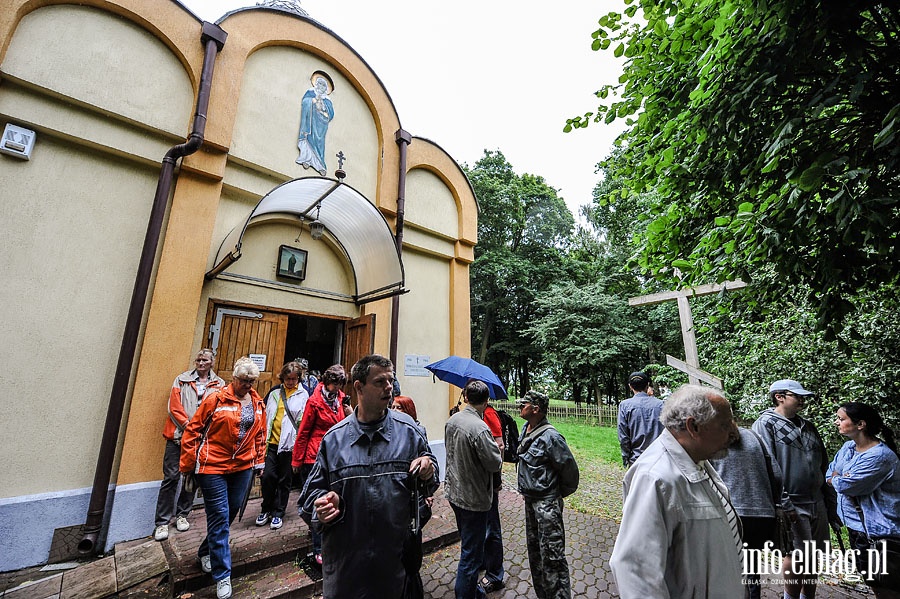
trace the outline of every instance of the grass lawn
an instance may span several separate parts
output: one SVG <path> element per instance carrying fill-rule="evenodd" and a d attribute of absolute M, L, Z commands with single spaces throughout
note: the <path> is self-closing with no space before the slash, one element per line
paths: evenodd
<path fill-rule="evenodd" d="M 579 489 L 565 500 L 568 508 L 582 512 L 601 516 L 617 521 L 621 521 L 622 499 L 622 481 L 625 471 L 621 464 L 621 457 L 616 428 L 590 425 L 577 420 L 558 420 L 550 422 L 565 438 L 579 465 L 580 477 Z M 515 488 L 515 469 L 513 464 L 504 464 L 504 482 Z M 524 422 L 517 418 L 517 423 L 521 431 Z"/>

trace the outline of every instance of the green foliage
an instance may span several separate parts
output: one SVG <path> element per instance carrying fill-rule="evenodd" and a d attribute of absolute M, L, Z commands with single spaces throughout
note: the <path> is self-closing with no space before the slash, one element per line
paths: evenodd
<path fill-rule="evenodd" d="M 574 219 L 561 197 L 538 176 L 516 174 L 501 152 L 486 152 L 474 167 L 465 169 L 479 201 L 479 242 L 475 252 L 476 259 L 471 268 L 471 303 L 473 354 L 480 362 L 490 365 L 507 384 L 512 374 L 512 391 L 518 395 L 521 390 L 529 388 L 531 372 L 540 366 L 543 353 L 523 334 L 534 318 L 533 300 L 539 290 L 550 285 L 562 269 L 564 249 L 572 234 Z"/>
<path fill-rule="evenodd" d="M 767 392 L 770 383 L 777 379 L 794 378 L 819 395 L 805 405 L 804 415 L 816 424 L 833 454 L 844 440 L 833 425 L 837 405 L 847 401 L 863 401 L 876 407 L 890 427 L 900 431 L 900 402 L 897 397 L 900 378 L 900 304 L 896 295 L 868 294 L 855 300 L 854 316 L 847 319 L 845 333 L 849 340 L 849 353 L 835 341 L 829 341 L 816 327 L 815 311 L 801 295 L 785 291 L 777 310 L 764 313 L 748 305 L 739 294 L 731 295 L 724 305 L 716 305 L 710 300 L 696 302 L 694 314 L 699 321 L 709 321 L 714 315 L 723 315 L 701 333 L 700 362 L 724 379 L 726 390 L 739 407 L 739 417 L 752 421 L 766 408 L 771 407 Z"/>
<path fill-rule="evenodd" d="M 779 276 L 754 280 L 755 301 L 772 304 L 786 283 L 805 293 L 817 327 L 830 338 L 843 327 L 843 317 L 855 309 L 852 296 L 898 282 L 900 217 L 900 103 L 900 9 L 888 1 L 753 0 L 626 0 L 626 9 L 601 16 L 592 47 L 625 57 L 625 70 L 617 83 L 606 84 L 596 93 L 601 102 L 596 111 L 568 120 L 566 130 L 624 118 L 630 127 L 618 140 L 620 150 L 601 164 L 620 186 L 603 191 L 602 206 L 647 199 L 647 210 L 634 263 L 644 273 L 674 285 L 754 277 L 769 264 Z"/>
<path fill-rule="evenodd" d="M 622 373 L 641 361 L 644 348 L 643 328 L 638 321 L 635 310 L 628 305 L 625 297 L 609 293 L 607 281 L 601 279 L 591 283 L 579 285 L 571 281 L 565 281 L 555 285 L 537 295 L 535 301 L 538 317 L 526 332 L 534 337 L 536 343 L 545 349 L 545 356 L 565 380 L 596 382 L 604 373 L 615 372 Z"/>

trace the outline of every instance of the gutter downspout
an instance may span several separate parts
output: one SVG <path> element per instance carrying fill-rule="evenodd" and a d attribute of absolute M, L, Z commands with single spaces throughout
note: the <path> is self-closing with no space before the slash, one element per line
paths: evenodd
<path fill-rule="evenodd" d="M 204 62 L 202 68 L 193 127 L 187 142 L 169 148 L 163 160 L 136 277 L 110 396 L 106 420 L 100 447 L 86 520 L 82 528 L 83 536 L 77 547 L 80 554 L 93 553 L 103 524 L 111 475 L 126 397 L 134 361 L 139 333 L 169 196 L 172 187 L 177 159 L 195 153 L 203 143 L 214 66 L 217 54 L 224 45 L 228 34 L 214 23 L 202 22 L 201 41 L 205 46 Z"/>
<path fill-rule="evenodd" d="M 411 142 L 411 135 L 401 128 L 395 134 L 395 140 L 399 147 L 400 153 L 396 230 L 395 238 L 398 255 L 402 260 L 402 249 L 405 207 L 405 191 L 407 172 L 407 157 L 408 147 Z M 399 371 L 397 360 L 399 321 L 399 309 L 400 299 L 399 295 L 395 295 L 392 299 L 390 350 L 390 358 L 394 365 L 395 373 Z"/>

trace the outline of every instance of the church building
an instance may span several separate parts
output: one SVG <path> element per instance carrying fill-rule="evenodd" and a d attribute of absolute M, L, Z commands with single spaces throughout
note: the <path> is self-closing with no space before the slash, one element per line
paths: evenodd
<path fill-rule="evenodd" d="M 429 431 L 440 431 L 460 390 L 433 379 L 423 365 L 447 356 L 470 354 L 469 268 L 477 238 L 477 204 L 472 188 L 459 165 L 436 143 L 404 130 L 388 90 L 362 57 L 327 26 L 292 3 L 274 0 L 228 13 L 216 23 L 204 22 L 175 0 L 4 0 L 0 15 L 0 184 L 4 190 L 0 223 L 0 328 L 3 482 L 0 493 L 0 572 L 109 550 L 117 542 L 150 536 L 162 468 L 167 398 L 175 375 L 191 368 L 199 348 L 216 351 L 215 371 L 228 381 L 236 358 L 249 355 L 262 370 L 256 390 L 265 395 L 285 362 L 302 357 L 318 372 L 338 362 L 348 370 L 359 357 L 374 352 L 393 358 L 403 394 L 415 398 L 421 421 Z"/>

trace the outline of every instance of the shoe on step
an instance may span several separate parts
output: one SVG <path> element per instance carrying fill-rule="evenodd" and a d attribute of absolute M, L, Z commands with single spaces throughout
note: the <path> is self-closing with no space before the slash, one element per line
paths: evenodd
<path fill-rule="evenodd" d="M 199 557 L 199 561 L 201 570 L 205 573 L 210 573 L 212 569 L 211 564 L 211 559 L 210 555 L 206 555 Z"/>
<path fill-rule="evenodd" d="M 153 536 L 156 541 L 162 541 L 167 539 L 169 535 L 168 525 L 162 525 L 156 526 Z"/>
<path fill-rule="evenodd" d="M 230 577 L 227 577 L 223 579 L 218 581 L 216 585 L 217 599 L 229 599 L 232 595 L 232 587 Z"/>
<path fill-rule="evenodd" d="M 283 525 L 283 522 L 282 518 L 276 516 L 272 518 L 272 520 L 270 526 L 271 529 L 274 530 L 280 529 Z"/>
<path fill-rule="evenodd" d="M 268 512 L 262 512 L 257 518 L 255 522 L 256 526 L 263 526 L 269 523 L 270 517 Z"/>
<path fill-rule="evenodd" d="M 176 530 L 180 532 L 184 532 L 190 529 L 190 524 L 188 520 L 183 516 L 179 516 L 176 520 Z"/>

